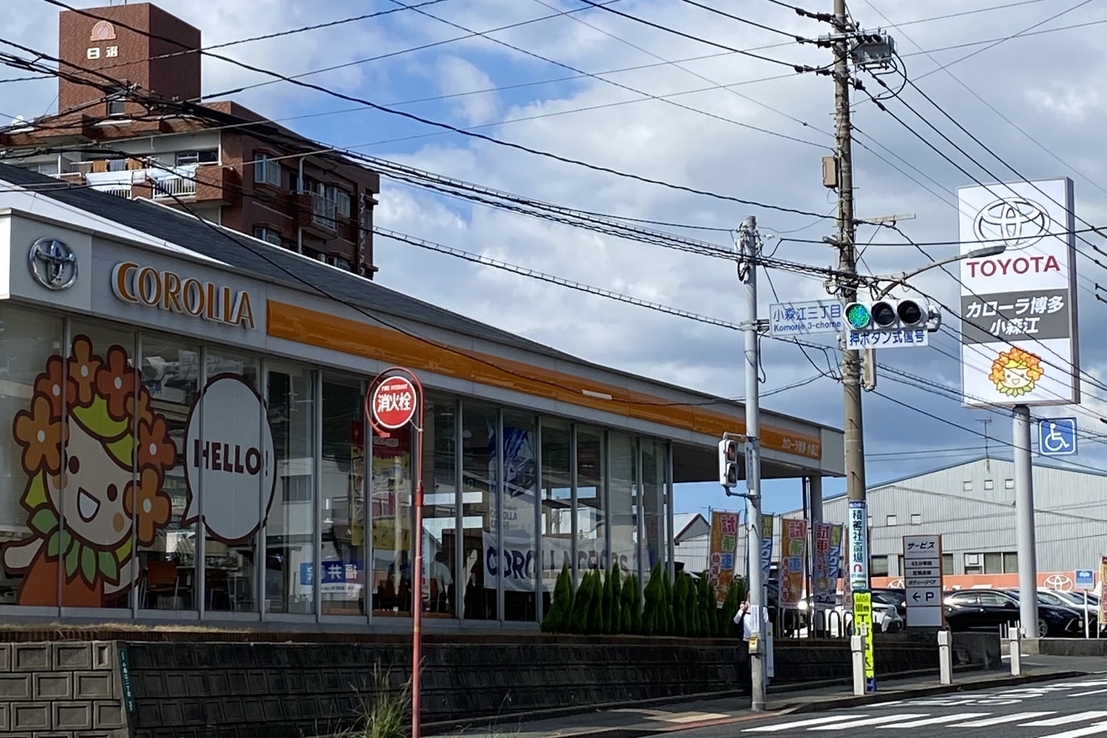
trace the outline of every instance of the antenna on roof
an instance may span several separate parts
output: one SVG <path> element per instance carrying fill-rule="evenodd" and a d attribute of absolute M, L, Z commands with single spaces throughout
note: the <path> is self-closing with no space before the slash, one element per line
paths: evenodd
<path fill-rule="evenodd" d="M 988 428 L 989 424 L 993 421 L 990 419 L 982 419 L 977 421 L 978 422 L 983 424 L 984 430 L 984 439 L 985 447 L 984 445 L 986 468 L 990 472 L 990 460 Z"/>

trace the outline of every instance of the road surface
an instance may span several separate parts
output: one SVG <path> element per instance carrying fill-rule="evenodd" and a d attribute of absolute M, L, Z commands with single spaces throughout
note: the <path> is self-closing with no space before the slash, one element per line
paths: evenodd
<path fill-rule="evenodd" d="M 730 725 L 690 730 L 680 734 L 680 738 L 818 738 L 869 736 L 909 736 L 913 738 L 938 738 L 946 736 L 961 738 L 1080 738 L 1087 736 L 1107 736 L 1107 679 L 1106 675 L 924 698 L 919 698 L 849 709 L 760 719 Z"/>

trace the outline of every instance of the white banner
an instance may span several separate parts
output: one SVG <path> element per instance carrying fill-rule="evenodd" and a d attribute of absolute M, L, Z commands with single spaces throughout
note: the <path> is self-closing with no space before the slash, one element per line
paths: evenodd
<path fill-rule="evenodd" d="M 512 591 L 531 592 L 535 591 L 535 572 L 541 571 L 543 589 L 553 591 L 557 578 L 565 564 L 571 564 L 572 541 L 568 539 L 554 538 L 543 540 L 541 554 L 535 550 L 533 539 L 504 536 L 503 556 L 497 556 L 496 535 L 486 530 L 483 534 L 484 549 L 483 558 L 485 589 L 496 589 L 502 571 L 505 590 Z M 604 570 L 608 568 L 603 539 L 577 541 L 577 572 L 600 568 Z M 616 554 L 623 578 L 636 571 L 637 563 L 635 555 Z"/>

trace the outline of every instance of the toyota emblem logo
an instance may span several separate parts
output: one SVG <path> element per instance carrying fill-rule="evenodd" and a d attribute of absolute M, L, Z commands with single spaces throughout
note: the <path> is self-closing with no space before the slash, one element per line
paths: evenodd
<path fill-rule="evenodd" d="M 1008 251 L 1025 249 L 1037 243 L 1050 233 L 1052 221 L 1042 206 L 1030 200 L 1020 197 L 998 199 L 980 210 L 976 216 L 973 223 L 974 233 L 980 242 L 995 245 L 1004 244 Z"/>
<path fill-rule="evenodd" d="M 64 242 L 55 238 L 45 237 L 34 241 L 29 252 L 29 266 L 34 279 L 42 286 L 53 291 L 61 291 L 73 286 L 78 276 L 78 265 L 77 258 L 71 247 Z"/>
<path fill-rule="evenodd" d="M 1072 589 L 1073 583 L 1069 577 L 1063 574 L 1053 574 L 1045 578 L 1043 585 L 1055 590 L 1068 591 Z"/>

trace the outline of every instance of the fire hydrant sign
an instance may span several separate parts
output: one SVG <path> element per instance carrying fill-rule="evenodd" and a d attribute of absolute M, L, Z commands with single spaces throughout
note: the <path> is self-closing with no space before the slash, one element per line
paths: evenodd
<path fill-rule="evenodd" d="M 917 535 L 903 537 L 904 582 L 907 614 L 907 628 L 942 628 L 944 623 L 942 556 L 940 535 Z"/>
<path fill-rule="evenodd" d="M 416 391 L 411 381 L 404 377 L 397 376 L 386 379 L 375 389 L 371 398 L 371 412 L 376 424 L 384 428 L 392 430 L 399 429 L 411 421 L 415 414 L 417 409 Z"/>

